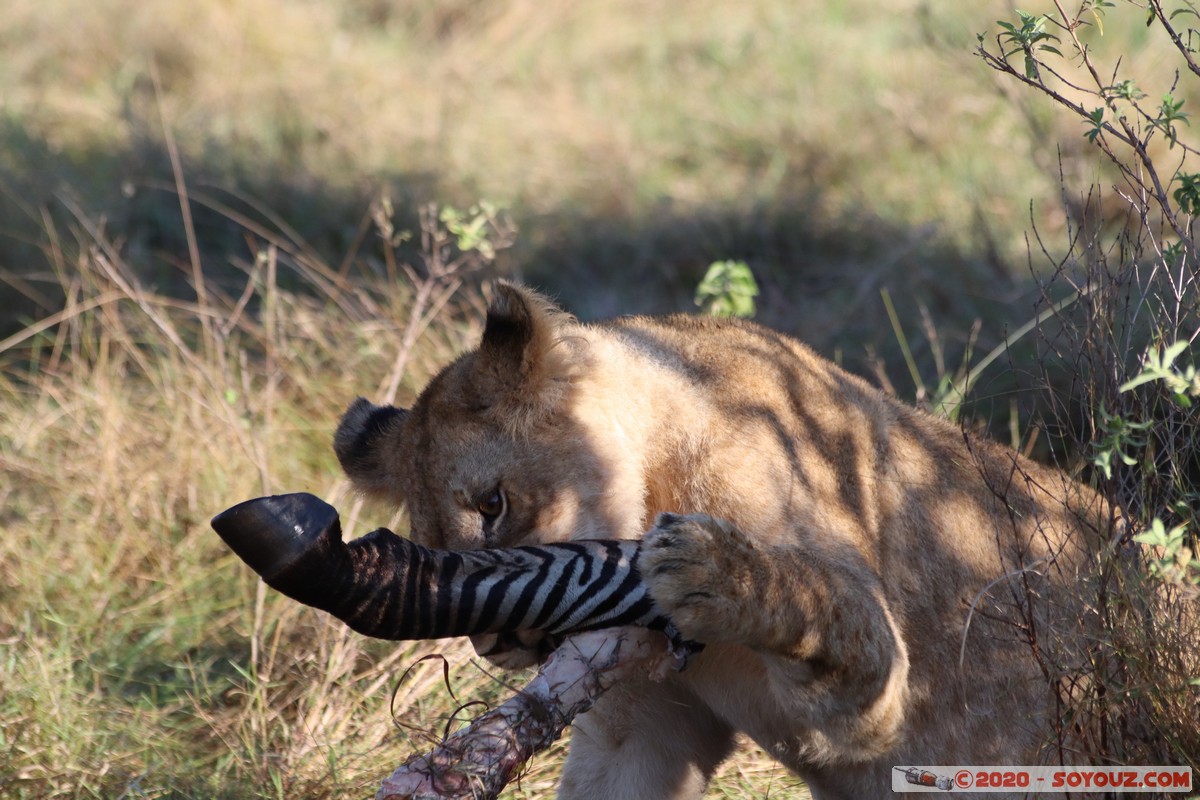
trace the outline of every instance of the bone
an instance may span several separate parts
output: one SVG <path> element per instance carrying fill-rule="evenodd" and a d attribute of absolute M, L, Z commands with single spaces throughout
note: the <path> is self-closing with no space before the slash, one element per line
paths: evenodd
<path fill-rule="evenodd" d="M 496 797 L 529 758 L 549 747 L 577 715 L 589 709 L 608 688 L 639 673 L 661 680 L 670 670 L 683 668 L 683 659 L 672 650 L 663 636 L 646 630 L 626 628 L 619 631 L 598 631 L 570 636 L 549 658 L 533 680 L 523 689 L 500 706 L 481 715 L 430 752 L 410 758 L 383 781 L 375 800 L 486 800 Z"/>

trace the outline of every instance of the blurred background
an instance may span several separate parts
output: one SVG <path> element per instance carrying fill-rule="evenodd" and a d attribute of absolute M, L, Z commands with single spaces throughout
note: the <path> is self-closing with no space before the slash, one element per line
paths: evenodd
<path fill-rule="evenodd" d="M 428 744 L 455 710 L 437 666 L 401 685 L 399 675 L 430 648 L 368 643 L 269 593 L 219 545 L 206 519 L 232 502 L 273 491 L 314 490 L 350 512 L 348 535 L 387 521 L 391 510 L 360 508 L 339 476 L 328 442 L 339 412 L 357 393 L 403 401 L 477 336 L 486 280 L 514 276 L 548 292 L 579 317 L 694 310 L 694 290 L 712 261 L 745 261 L 759 284 L 758 320 L 789 332 L 903 399 L 929 402 L 927 389 L 995 347 L 1058 297 L 1040 287 L 1076 231 L 1124 226 L 1127 204 L 1112 190 L 1113 168 L 1084 138 L 1085 127 L 975 56 L 976 36 L 1015 16 L 1010 2 L 935 3 L 922 0 L 742 0 L 735 2 L 475 0 L 5 0 L 0 6 L 0 603 L 0 797 L 365 797 L 401 757 Z M 1124 4 L 1081 33 L 1101 64 L 1133 70 L 1153 97 L 1172 89 L 1177 59 L 1140 9 Z M 433 276 L 419 211 L 429 202 L 466 210 L 485 200 L 517 229 L 498 252 Z M 996 369 L 976 383 L 977 424 L 1035 453 L 1047 441 L 1026 429 L 1019 371 Z M 806 797 L 800 784 L 749 747 L 712 787 L 712 797 Z M 459 698 L 496 697 L 508 691 L 454 643 L 443 643 Z M 514 796 L 549 796 L 560 752 L 538 761 Z"/>
<path fill-rule="evenodd" d="M 1026 234 L 1033 222 L 1052 243 L 1104 167 L 1074 122 L 990 71 L 973 52 L 976 36 L 1013 15 L 1008 2 L 938 4 L 909 0 L 811 2 L 599 2 L 338 0 L 334 2 L 245 0 L 184 6 L 169 0 L 10 0 L 0 12 L 0 191 L 0 261 L 8 326 L 51 311 L 59 301 L 40 257 L 49 223 L 71 226 L 72 209 L 103 221 L 132 265 L 162 291 L 175 291 L 187 249 L 164 136 L 173 136 L 187 183 L 201 205 L 193 210 L 204 267 L 218 281 L 231 258 L 248 256 L 244 227 L 223 208 L 275 229 L 286 227 L 333 261 L 350 252 L 370 203 L 386 193 L 410 221 L 418 202 L 468 204 L 484 198 L 508 210 L 520 229 L 517 245 L 495 268 L 545 288 L 582 317 L 690 308 L 691 292 L 711 260 L 744 259 L 763 283 L 762 319 L 796 332 L 826 352 L 840 346 L 854 362 L 865 344 L 885 345 L 870 331 L 885 287 L 902 306 L 925 302 L 937 324 L 960 334 L 976 319 L 1022 321 L 1032 306 L 1020 294 L 1028 276 Z M 1137 43 L 1143 26 L 1112 23 L 1108 40 L 1091 30 L 1093 45 L 1171 69 L 1170 52 Z"/>

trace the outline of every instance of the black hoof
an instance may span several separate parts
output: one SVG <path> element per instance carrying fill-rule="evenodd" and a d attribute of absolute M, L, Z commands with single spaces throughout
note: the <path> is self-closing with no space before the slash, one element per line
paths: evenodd
<path fill-rule="evenodd" d="M 332 542 L 340 542 L 340 524 L 337 509 L 315 496 L 305 492 L 252 499 L 236 505 L 214 517 L 211 522 L 213 528 L 237 555 L 268 582 L 280 575 L 303 556 Z"/>

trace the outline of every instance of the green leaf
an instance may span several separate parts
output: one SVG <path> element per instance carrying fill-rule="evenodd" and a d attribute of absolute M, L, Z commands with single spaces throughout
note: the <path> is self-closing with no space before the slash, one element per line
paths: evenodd
<path fill-rule="evenodd" d="M 1177 178 L 1180 185 L 1171 195 L 1184 213 L 1194 215 L 1200 212 L 1200 173 L 1180 173 Z"/>
<path fill-rule="evenodd" d="M 498 209 L 495 205 L 486 201 L 481 201 L 464 211 L 448 206 L 442 207 L 438 218 L 445 226 L 446 230 L 455 237 L 458 249 L 464 252 L 475 251 L 489 261 L 495 257 L 495 247 L 488 237 Z"/>
<path fill-rule="evenodd" d="M 1104 36 L 1103 23 L 1103 19 L 1106 8 L 1110 8 L 1115 5 L 1107 0 L 1095 0 L 1089 4 L 1085 4 L 1092 15 L 1095 24 L 1101 36 Z"/>
<path fill-rule="evenodd" d="M 1173 558 L 1183 545 L 1186 532 L 1186 525 L 1180 525 L 1168 530 L 1162 520 L 1156 517 L 1152 523 L 1152 536 L 1158 545 L 1163 547 L 1167 556 Z"/>
<path fill-rule="evenodd" d="M 1142 385 L 1160 379 L 1159 375 L 1145 372 L 1122 384 L 1118 388 L 1118 392 L 1123 393 Z"/>
<path fill-rule="evenodd" d="M 1156 517 L 1152 521 L 1150 528 L 1140 534 L 1134 536 L 1133 539 L 1136 542 L 1156 547 L 1168 547 L 1169 543 L 1168 535 L 1162 520 Z"/>
<path fill-rule="evenodd" d="M 1162 368 L 1169 368 L 1177 357 L 1187 350 L 1189 342 L 1185 340 L 1183 341 L 1178 341 L 1166 347 L 1163 352 L 1161 362 Z"/>
<path fill-rule="evenodd" d="M 759 292 L 757 284 L 748 265 L 744 261 L 727 260 L 715 262 L 711 265 L 697 288 L 695 299 L 696 305 L 706 307 L 708 313 L 717 316 L 749 318 L 756 313 L 754 298 Z"/>
<path fill-rule="evenodd" d="M 1116 84 L 1104 88 L 1104 92 L 1106 96 L 1120 98 L 1131 102 L 1142 98 L 1147 95 L 1138 88 L 1133 80 L 1127 79 Z"/>
<path fill-rule="evenodd" d="M 1104 107 L 1099 107 L 1087 115 L 1087 119 L 1093 126 L 1085 132 L 1085 136 L 1090 142 L 1094 143 L 1099 134 L 1103 132 L 1103 119 L 1105 110 Z"/>

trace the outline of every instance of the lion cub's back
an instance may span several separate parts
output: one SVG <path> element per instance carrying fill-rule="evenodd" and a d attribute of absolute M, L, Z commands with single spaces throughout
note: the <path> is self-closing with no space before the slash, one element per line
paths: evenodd
<path fill-rule="evenodd" d="M 607 321 L 599 326 L 615 335 L 637 355 L 673 372 L 700 388 L 711 388 L 723 397 L 750 396 L 763 400 L 778 399 L 787 409 L 803 399 L 810 405 L 823 398 L 836 401 L 844 414 L 847 405 L 866 406 L 872 415 L 893 416 L 888 409 L 894 402 L 864 380 L 846 372 L 790 336 L 745 320 L 682 314 L 661 317 L 630 316 Z"/>

